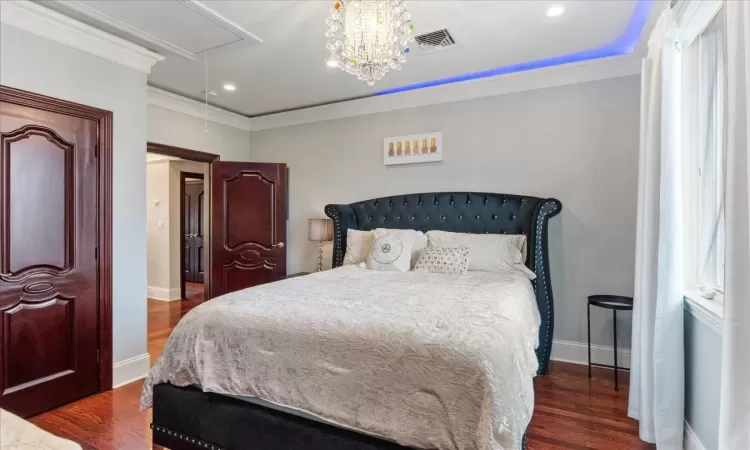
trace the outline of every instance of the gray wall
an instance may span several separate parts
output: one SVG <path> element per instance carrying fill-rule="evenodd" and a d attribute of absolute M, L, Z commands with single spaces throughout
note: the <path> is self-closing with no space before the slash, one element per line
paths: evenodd
<path fill-rule="evenodd" d="M 686 372 L 685 385 L 685 418 L 704 446 L 706 450 L 718 450 L 718 431 L 720 396 L 720 388 L 722 353 L 722 338 L 718 333 L 695 317 L 690 312 L 685 311 L 685 368 Z"/>
<path fill-rule="evenodd" d="M 148 105 L 148 141 L 168 145 L 218 154 L 222 161 L 248 161 L 250 154 L 250 132 L 213 122 L 208 122 L 208 132 L 205 132 L 205 121 L 201 119 L 165 109 L 152 105 Z"/>
<path fill-rule="evenodd" d="M 146 74 L 3 24 L 0 27 L 0 84 L 99 108 L 113 112 L 113 350 L 113 361 L 117 363 L 146 353 L 146 266 L 146 209 L 145 205 L 146 167 L 145 163 L 146 145 Z"/>
<path fill-rule="evenodd" d="M 307 218 L 324 217 L 323 207 L 328 203 L 346 203 L 381 196 L 419 192 L 472 190 L 559 197 L 563 204 L 563 213 L 551 222 L 552 281 L 556 296 L 556 340 L 586 342 L 586 295 L 602 292 L 632 295 L 633 285 L 639 129 L 639 77 L 633 76 L 504 95 L 261 131 L 251 133 L 251 157 L 254 161 L 285 162 L 290 168 L 289 272 L 314 270 L 316 245 L 307 241 Z M 444 153 L 443 162 L 384 167 L 382 161 L 382 141 L 385 137 L 432 131 L 443 131 Z M 593 342 L 611 346 L 611 316 L 595 310 L 593 317 Z M 630 347 L 630 318 L 628 314 L 620 325 L 622 346 Z"/>

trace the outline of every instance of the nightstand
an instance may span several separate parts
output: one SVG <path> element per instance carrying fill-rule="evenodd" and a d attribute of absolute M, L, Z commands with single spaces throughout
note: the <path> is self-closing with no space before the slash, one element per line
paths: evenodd
<path fill-rule="evenodd" d="M 588 361 L 589 379 L 592 375 L 592 366 L 608 368 L 614 369 L 614 375 L 615 391 L 619 390 L 618 377 L 618 370 L 630 370 L 624 368 L 618 367 L 617 351 L 617 311 L 633 311 L 633 298 L 624 296 L 603 294 L 601 295 L 592 295 L 588 297 L 587 323 L 588 335 Z M 591 363 L 591 328 L 590 309 L 592 305 L 598 307 L 611 310 L 613 311 L 613 318 L 614 366 L 596 363 Z"/>

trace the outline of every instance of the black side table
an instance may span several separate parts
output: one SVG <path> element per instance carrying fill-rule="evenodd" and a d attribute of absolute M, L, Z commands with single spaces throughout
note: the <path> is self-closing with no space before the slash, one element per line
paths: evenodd
<path fill-rule="evenodd" d="M 622 310 L 632 311 L 633 307 L 633 298 L 629 297 L 614 295 L 592 295 L 588 297 L 587 315 L 588 331 L 588 361 L 589 379 L 592 375 L 592 366 L 614 369 L 615 392 L 619 390 L 618 381 L 617 338 L 617 311 Z M 591 336 L 590 309 L 592 305 L 603 308 L 613 310 L 614 350 L 614 365 L 599 364 L 591 362 Z"/>

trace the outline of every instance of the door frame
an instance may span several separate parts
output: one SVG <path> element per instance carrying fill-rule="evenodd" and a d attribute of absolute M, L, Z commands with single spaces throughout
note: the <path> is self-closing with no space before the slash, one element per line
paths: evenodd
<path fill-rule="evenodd" d="M 98 212 L 97 217 L 98 227 L 97 245 L 98 303 L 98 348 L 99 370 L 99 393 L 112 389 L 113 358 L 112 315 L 112 184 L 113 118 L 112 112 L 35 93 L 0 85 L 0 101 L 96 121 L 98 128 L 97 141 L 95 152 L 97 159 L 97 173 L 98 177 L 97 190 Z"/>
<path fill-rule="evenodd" d="M 205 187 L 205 181 L 204 174 L 180 171 L 180 256 L 180 280 L 181 298 L 185 300 L 186 292 L 185 269 L 185 246 L 186 242 L 185 233 L 186 229 L 185 222 L 185 188 L 187 178 L 195 178 L 203 180 Z M 204 275 L 204 287 L 206 282 L 206 276 Z M 210 206 L 210 197 L 208 200 Z M 205 250 L 204 251 L 204 255 L 206 255 Z M 204 191 L 204 197 L 206 194 Z M 206 270 L 204 270 L 205 275 Z"/>
<path fill-rule="evenodd" d="M 197 162 L 207 163 L 209 166 L 206 176 L 208 179 L 209 192 L 203 194 L 209 196 L 209 210 L 203 212 L 210 215 L 213 203 L 211 197 L 211 175 L 213 163 L 220 160 L 220 155 L 196 150 L 178 147 L 152 142 L 147 142 L 147 152 L 164 155 Z M 211 255 L 209 250 L 206 257 L 206 269 L 204 277 L 204 301 L 210 300 L 210 285 Z M 181 281 L 184 275 L 182 267 L 184 263 L 184 242 L 181 240 L 183 244 L 181 251 Z M 212 235 L 211 225 L 209 220 L 207 232 L 210 237 Z M 181 295 L 184 299 L 185 294 L 184 289 L 184 283 L 181 282 Z M 180 202 L 183 202 L 184 193 L 182 193 Z M 184 236 L 184 230 L 181 230 L 181 236 Z M 182 213 L 180 221 L 182 222 Z"/>

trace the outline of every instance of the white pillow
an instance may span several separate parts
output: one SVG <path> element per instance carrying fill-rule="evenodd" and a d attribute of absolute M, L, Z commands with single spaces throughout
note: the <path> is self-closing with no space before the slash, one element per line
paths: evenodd
<path fill-rule="evenodd" d="M 370 231 L 364 231 L 352 229 L 348 229 L 347 232 L 346 251 L 343 264 L 346 265 L 357 265 L 363 262 L 366 262 L 372 245 L 373 237 L 373 233 Z"/>
<path fill-rule="evenodd" d="M 373 231 L 373 240 L 370 253 L 367 260 L 367 269 L 386 271 L 396 271 L 405 272 L 410 270 L 414 243 L 418 236 L 418 232 L 414 230 L 378 229 Z"/>
<path fill-rule="evenodd" d="M 412 249 L 411 263 L 410 268 L 413 269 L 420 257 L 422 252 L 428 245 L 428 239 L 426 235 L 422 231 L 417 231 L 417 236 L 414 242 L 414 245 Z"/>
<path fill-rule="evenodd" d="M 526 235 L 485 234 L 459 233 L 432 230 L 427 233 L 430 247 L 469 247 L 471 250 L 468 271 L 484 271 L 493 272 L 509 270 L 515 270 L 523 272 L 531 279 L 536 279 L 536 274 L 525 266 L 522 250 L 526 245 Z"/>
<path fill-rule="evenodd" d="M 357 265 L 363 262 L 367 262 L 367 259 L 370 253 L 373 239 L 373 231 L 364 231 L 352 229 L 347 229 L 347 241 L 346 250 L 343 265 Z M 417 235 L 412 250 L 410 268 L 414 267 L 423 249 L 427 247 L 428 243 L 428 238 L 422 231 L 416 231 Z"/>

